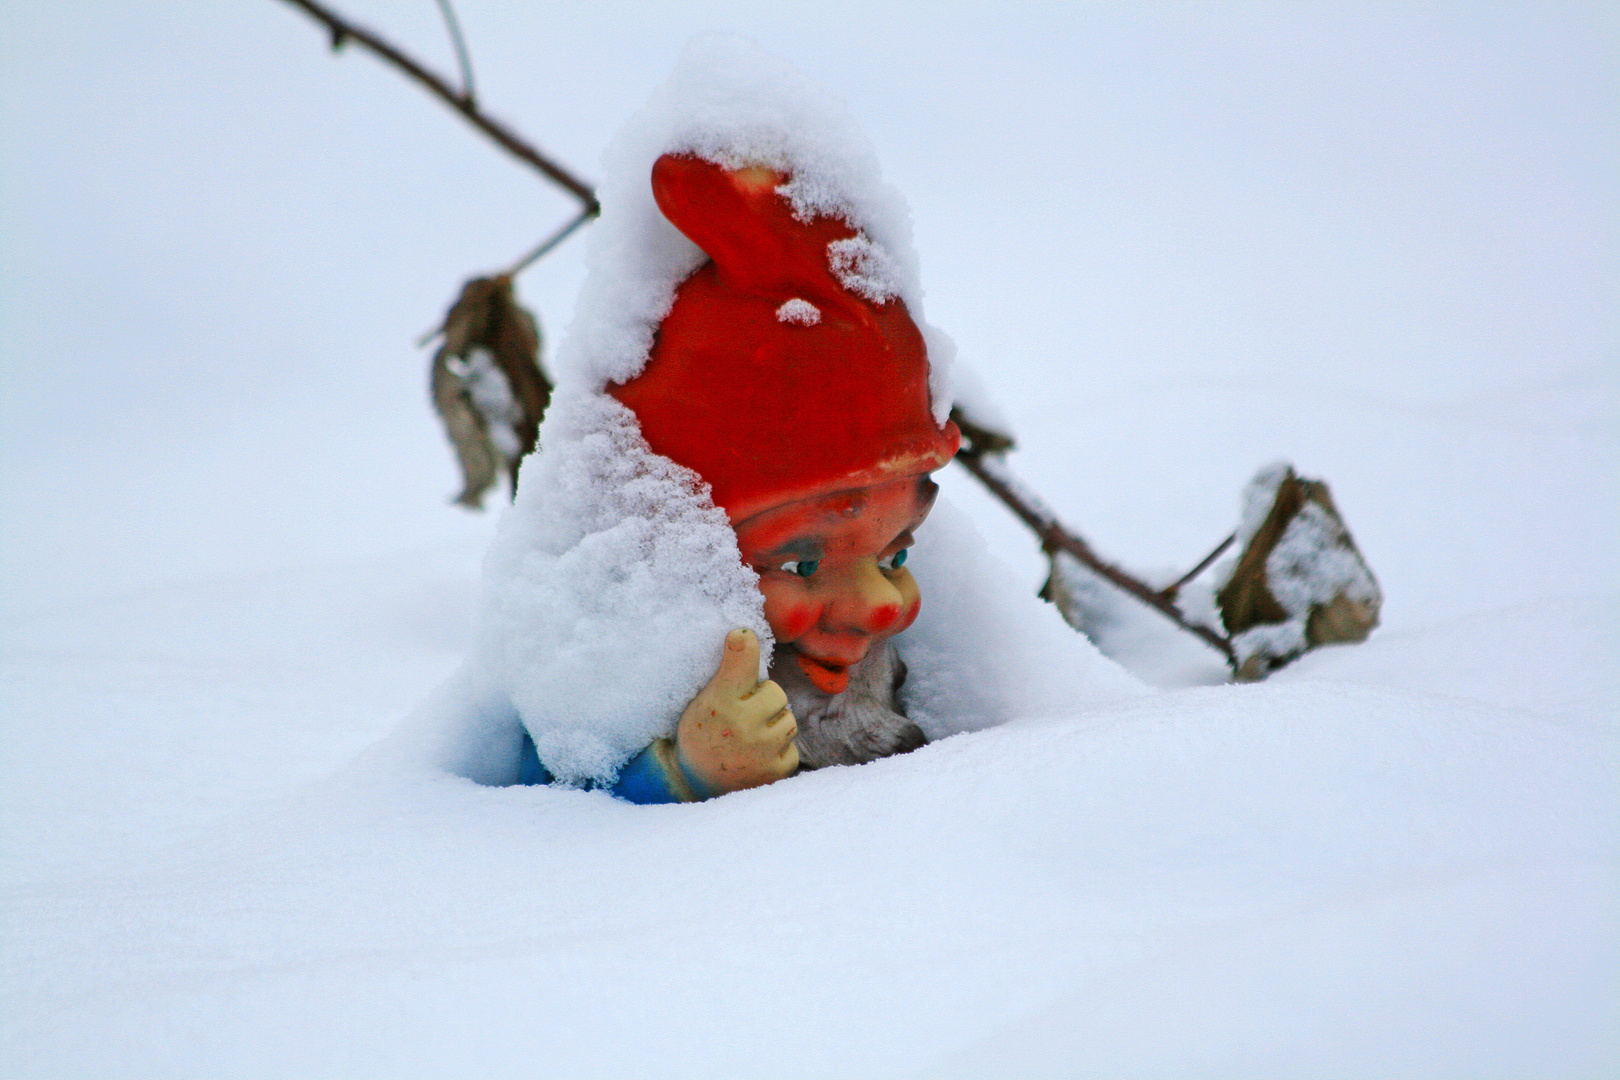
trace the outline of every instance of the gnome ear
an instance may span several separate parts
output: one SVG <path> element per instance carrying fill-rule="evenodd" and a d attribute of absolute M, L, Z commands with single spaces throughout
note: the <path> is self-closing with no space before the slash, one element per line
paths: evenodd
<path fill-rule="evenodd" d="M 712 258 L 722 279 L 735 288 L 750 291 L 783 291 L 835 297 L 841 289 L 829 270 L 827 244 L 854 236 L 856 231 L 837 218 L 818 218 L 808 222 L 795 219 L 788 201 L 775 190 L 788 179 L 787 174 L 756 166 L 733 171 L 693 156 L 664 154 L 652 166 L 652 188 L 657 205 L 667 219 Z"/>

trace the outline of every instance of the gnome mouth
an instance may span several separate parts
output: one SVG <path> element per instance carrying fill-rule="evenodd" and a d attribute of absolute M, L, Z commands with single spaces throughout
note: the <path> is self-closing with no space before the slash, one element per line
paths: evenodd
<path fill-rule="evenodd" d="M 850 678 L 849 670 L 851 665 L 817 659 L 801 652 L 795 652 L 794 659 L 816 687 L 824 693 L 831 695 L 839 694 L 847 688 Z"/>

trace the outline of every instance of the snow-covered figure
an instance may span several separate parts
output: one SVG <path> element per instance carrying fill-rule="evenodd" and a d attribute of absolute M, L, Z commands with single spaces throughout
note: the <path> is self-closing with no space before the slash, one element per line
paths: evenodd
<path fill-rule="evenodd" d="M 905 212 L 849 122 L 795 73 L 731 39 L 693 46 L 663 94 L 630 128 L 612 157 L 577 320 L 558 358 L 558 390 L 488 562 L 481 648 L 474 670 L 485 712 L 507 710 L 522 722 L 520 781 L 604 787 L 635 802 L 690 801 L 776 781 L 802 768 L 861 763 L 1029 711 L 1061 711 L 1136 687 L 1020 588 L 992 582 L 970 530 L 929 520 L 937 489 L 928 474 L 948 463 L 958 446 L 945 369 L 950 344 L 923 323 Z"/>

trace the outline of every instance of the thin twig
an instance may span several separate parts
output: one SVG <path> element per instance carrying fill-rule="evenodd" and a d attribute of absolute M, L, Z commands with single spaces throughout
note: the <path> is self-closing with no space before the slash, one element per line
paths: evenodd
<path fill-rule="evenodd" d="M 312 0 L 285 0 L 325 26 L 331 34 L 334 49 L 340 47 L 349 39 L 356 41 L 418 82 L 463 116 L 466 120 L 519 159 L 529 164 L 579 199 L 589 216 L 596 216 L 601 210 L 591 187 L 546 157 L 504 125 L 483 113 L 468 96 L 460 95 L 441 77 L 427 69 L 375 34 L 354 24 Z"/>
<path fill-rule="evenodd" d="M 1216 548 L 1193 568 L 1172 584 L 1159 591 L 1168 600 L 1174 600 L 1182 587 L 1196 578 L 1229 548 L 1236 540 L 1236 532 L 1225 538 Z"/>
<path fill-rule="evenodd" d="M 575 231 L 595 216 L 593 210 L 587 207 L 572 219 L 503 272 L 506 276 L 514 277 L 530 265 L 553 249 Z"/>
<path fill-rule="evenodd" d="M 458 60 L 462 75 L 462 99 L 469 103 L 473 102 L 476 97 L 470 57 L 456 16 L 449 0 L 437 0 Z"/>
<path fill-rule="evenodd" d="M 1158 612 L 1218 651 L 1231 663 L 1236 659 L 1230 641 L 1205 626 L 1187 621 L 1175 604 L 1159 592 L 1124 571 L 1101 560 L 1082 539 L 1068 530 L 1032 495 L 1021 490 L 1016 482 L 1003 469 L 969 447 L 963 447 L 955 458 L 1034 531 L 1047 549 L 1064 551 L 1108 581 Z"/>
<path fill-rule="evenodd" d="M 592 217 L 588 209 L 582 211 L 511 266 L 495 275 L 509 279 L 514 277 L 558 245 Z M 418 348 L 424 347 L 444 332 L 444 327 L 441 325 L 426 332 L 415 341 Z"/>

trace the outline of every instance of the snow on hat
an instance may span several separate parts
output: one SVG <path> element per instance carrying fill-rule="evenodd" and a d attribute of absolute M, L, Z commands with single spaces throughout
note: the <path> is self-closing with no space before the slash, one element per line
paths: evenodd
<path fill-rule="evenodd" d="M 954 423 L 936 424 L 930 402 L 928 357 L 922 334 L 898 294 L 884 251 L 838 216 L 799 216 L 778 189 L 789 181 L 787 173 L 763 167 L 727 168 L 695 156 L 664 154 L 652 167 L 652 192 L 663 215 L 711 258 L 680 285 L 640 374 L 607 390 L 636 414 L 651 449 L 697 472 L 711 485 L 713 500 L 736 522 L 776 504 L 933 471 L 949 461 L 961 439 Z"/>

